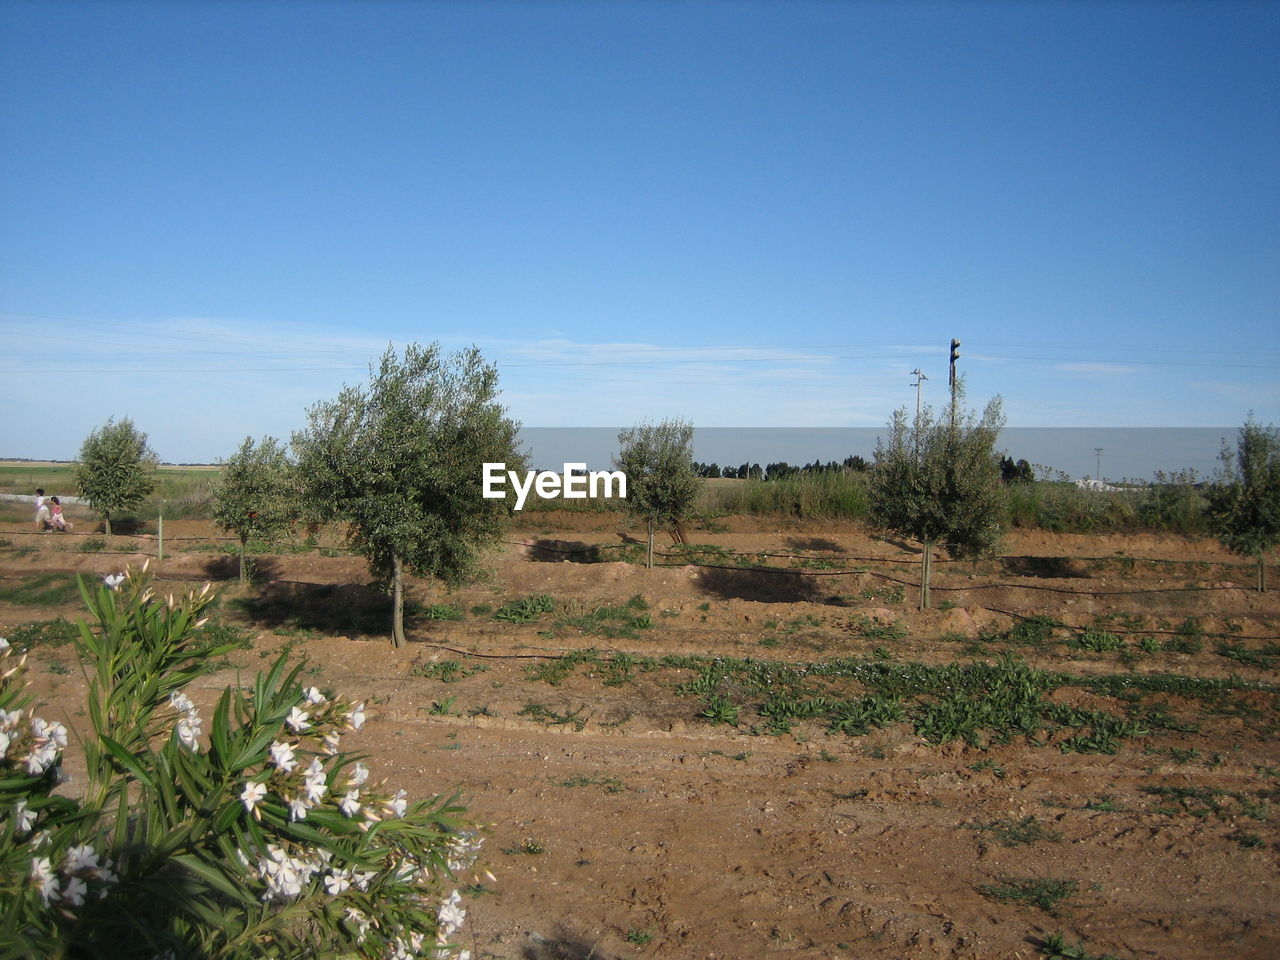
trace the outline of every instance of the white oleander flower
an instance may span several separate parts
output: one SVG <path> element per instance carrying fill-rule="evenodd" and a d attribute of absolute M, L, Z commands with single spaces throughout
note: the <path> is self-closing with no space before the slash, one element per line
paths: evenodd
<path fill-rule="evenodd" d="M 27 808 L 27 803 L 26 799 L 21 799 L 14 805 L 15 834 L 25 834 L 30 832 L 34 825 L 37 816 L 35 811 Z"/>
<path fill-rule="evenodd" d="M 305 696 L 307 702 L 312 705 L 320 705 L 326 702 L 326 699 L 320 691 L 314 686 L 307 688 Z"/>
<path fill-rule="evenodd" d="M 61 895 L 62 901 L 72 906 L 81 906 L 84 902 L 85 896 L 87 892 L 87 886 L 82 878 L 76 877 L 72 877 L 67 883 Z"/>
<path fill-rule="evenodd" d="M 51 865 L 50 859 L 46 857 L 40 857 L 32 859 L 32 866 L 31 877 L 38 887 L 42 900 L 46 905 L 53 899 L 58 898 L 59 883 Z"/>
<path fill-rule="evenodd" d="M 248 782 L 239 796 L 248 811 L 253 811 L 257 803 L 265 798 L 267 791 L 264 784 L 256 782 Z"/>
<path fill-rule="evenodd" d="M 356 730 L 360 730 L 366 721 L 365 705 L 364 701 L 352 707 L 347 716 L 347 720 L 352 729 Z"/>
<path fill-rule="evenodd" d="M 439 909 L 437 918 L 439 934 L 442 938 L 449 938 L 460 929 L 465 921 L 466 911 L 461 905 L 461 894 L 455 889 L 442 903 Z"/>
<path fill-rule="evenodd" d="M 357 928 L 357 934 L 356 939 L 358 943 L 362 942 L 366 937 L 371 925 L 371 921 L 360 911 L 353 907 L 348 907 L 345 912 L 344 919 Z"/>
<path fill-rule="evenodd" d="M 113 591 L 117 589 L 126 578 L 125 574 L 115 574 L 107 575 L 103 577 L 104 584 Z"/>
<path fill-rule="evenodd" d="M 66 748 L 68 741 L 68 736 L 66 727 L 58 721 L 47 721 L 34 716 L 31 721 L 31 731 L 36 740 L 50 743 L 59 748 Z"/>
<path fill-rule="evenodd" d="M 55 761 L 57 757 L 57 748 L 51 742 L 32 750 L 25 758 L 28 774 L 32 776 L 38 776 L 44 773 Z"/>
<path fill-rule="evenodd" d="M 120 880 L 114 870 L 114 862 L 108 859 L 101 864 L 94 872 L 100 881 L 105 885 L 114 885 Z M 99 893 L 99 897 L 105 896 L 105 886 Z"/>
<path fill-rule="evenodd" d="M 304 782 L 308 802 L 312 804 L 320 803 L 328 788 L 326 776 L 318 757 L 314 757 L 305 773 Z"/>
<path fill-rule="evenodd" d="M 350 888 L 350 871 L 344 869 L 331 872 L 325 879 L 325 884 L 327 893 L 332 896 L 336 896 Z"/>
<path fill-rule="evenodd" d="M 270 762 L 287 775 L 298 765 L 294 755 L 294 745 L 279 741 L 274 741 L 270 747 Z"/>
<path fill-rule="evenodd" d="M 364 766 L 362 762 L 357 761 L 348 780 L 348 786 L 358 787 L 364 784 L 370 774 L 368 768 Z"/>
<path fill-rule="evenodd" d="M 291 821 L 296 821 L 305 819 L 309 806 L 304 798 L 290 798 L 288 802 L 290 810 L 290 817 Z"/>
<path fill-rule="evenodd" d="M 388 812 L 399 818 L 404 817 L 407 807 L 407 795 L 405 789 L 400 789 L 386 804 Z"/>
<path fill-rule="evenodd" d="M 289 729 L 297 734 L 310 728 L 309 714 L 301 710 L 295 706 L 291 711 L 285 722 Z"/>
<path fill-rule="evenodd" d="M 346 793 L 343 799 L 339 804 L 340 808 L 347 817 L 352 817 L 360 810 L 359 793 L 358 789 L 352 789 Z"/>
<path fill-rule="evenodd" d="M 336 755 L 339 750 L 340 734 L 335 731 L 332 731 L 324 735 L 322 742 L 325 753 L 331 756 Z"/>
<path fill-rule="evenodd" d="M 84 870 L 95 870 L 98 866 L 98 856 L 93 847 L 87 844 L 73 846 L 68 849 L 63 863 L 62 872 L 69 874 Z"/>
<path fill-rule="evenodd" d="M 198 742 L 201 731 L 201 719 L 193 714 L 179 720 L 176 726 L 176 732 L 181 742 L 192 751 L 198 750 Z"/>

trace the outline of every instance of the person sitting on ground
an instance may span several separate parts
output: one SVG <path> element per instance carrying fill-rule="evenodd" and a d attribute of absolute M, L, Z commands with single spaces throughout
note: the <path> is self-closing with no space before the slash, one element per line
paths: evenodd
<path fill-rule="evenodd" d="M 56 495 L 49 498 L 49 509 L 51 514 L 50 521 L 52 528 L 65 532 L 72 529 L 73 525 L 65 519 L 59 499 Z"/>

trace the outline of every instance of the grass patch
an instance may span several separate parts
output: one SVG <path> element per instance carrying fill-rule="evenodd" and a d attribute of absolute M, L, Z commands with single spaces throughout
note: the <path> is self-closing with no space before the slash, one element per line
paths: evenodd
<path fill-rule="evenodd" d="M 1211 815 L 1221 819 L 1227 819 L 1241 814 L 1256 820 L 1265 820 L 1268 814 L 1267 798 L 1272 792 L 1259 790 L 1253 797 L 1237 791 L 1195 786 L 1142 786 L 1141 792 L 1160 799 L 1158 805 L 1153 808 L 1153 812 L 1171 816 L 1186 814 L 1199 818 L 1205 818 Z"/>
<path fill-rule="evenodd" d="M 1076 649 L 1094 652 L 1109 652 L 1119 650 L 1125 646 L 1125 642 L 1113 633 L 1091 628 L 1074 637 L 1070 642 L 1070 646 Z"/>
<path fill-rule="evenodd" d="M 902 639 L 907 636 L 908 632 L 904 626 L 900 626 L 896 621 L 891 623 L 883 623 L 865 616 L 859 616 L 852 624 L 853 628 L 864 638 L 873 640 L 888 641 L 894 641 Z"/>
<path fill-rule="evenodd" d="M 481 664 L 465 665 L 459 660 L 450 659 L 435 662 L 415 664 L 409 671 L 410 676 L 420 677 L 437 680 L 443 683 L 451 683 L 468 678 L 478 673 L 487 671 L 488 667 Z"/>
<path fill-rule="evenodd" d="M 1045 940 L 1039 947 L 1039 953 L 1047 960 L 1119 960 L 1112 954 L 1097 955 L 1089 953 L 1081 941 L 1072 947 L 1067 944 L 1063 934 L 1058 933 L 1047 936 Z"/>
<path fill-rule="evenodd" d="M 1005 634 L 1004 638 L 1008 643 L 1037 647 L 1042 646 L 1052 640 L 1054 631 L 1058 625 L 1052 617 L 1045 615 L 1037 615 L 1021 621 L 1015 625 Z"/>
<path fill-rule="evenodd" d="M 465 617 L 462 610 L 449 604 L 432 604 L 423 608 L 420 615 L 424 620 L 447 621 L 462 621 Z"/>
<path fill-rule="evenodd" d="M 5 637 L 18 652 L 25 652 L 37 646 L 61 647 L 69 643 L 78 635 L 78 627 L 63 617 L 51 620 L 35 621 L 9 628 Z"/>
<path fill-rule="evenodd" d="M 979 889 L 984 896 L 1002 903 L 1014 903 L 1036 907 L 1053 916 L 1058 916 L 1068 900 L 1075 895 L 1078 889 L 1078 882 L 1072 879 L 1052 878 L 1024 878 L 1002 877 L 997 884 L 982 884 Z"/>
<path fill-rule="evenodd" d="M 565 725 L 573 725 L 576 731 L 580 731 L 584 728 L 588 718 L 582 716 L 583 706 L 561 713 L 539 703 L 530 703 L 520 710 L 517 715 L 529 717 L 534 720 L 548 726 Z"/>
<path fill-rule="evenodd" d="M 493 619 L 511 623 L 528 623 L 536 621 L 540 616 L 555 609 L 555 599 L 549 595 L 542 594 L 509 601 L 493 612 Z"/>
<path fill-rule="evenodd" d="M 638 595 L 623 606 L 600 606 L 588 613 L 567 614 L 558 618 L 555 624 L 556 628 L 577 627 L 584 635 L 602 636 L 608 639 L 635 639 L 638 635 L 637 630 L 652 628 L 652 619 L 646 611 L 648 604 Z M 642 605 L 637 607 L 636 600 Z"/>
<path fill-rule="evenodd" d="M 654 938 L 654 934 L 652 930 L 648 928 L 632 928 L 627 931 L 624 939 L 628 942 L 640 946 L 648 945 Z"/>
<path fill-rule="evenodd" d="M 80 595 L 76 574 L 49 572 L 24 578 L 14 583 L 0 584 L 0 601 L 18 606 L 60 606 L 79 601 Z"/>
<path fill-rule="evenodd" d="M 989 823 L 968 825 L 968 829 L 991 833 L 1002 846 L 1011 847 L 1033 844 L 1042 841 L 1061 842 L 1062 835 L 1046 828 L 1031 815 L 1019 820 L 996 820 Z"/>

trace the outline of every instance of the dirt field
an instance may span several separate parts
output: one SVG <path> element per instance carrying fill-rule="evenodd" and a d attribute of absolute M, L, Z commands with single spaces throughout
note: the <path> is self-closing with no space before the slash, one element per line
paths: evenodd
<path fill-rule="evenodd" d="M 162 586 L 219 579 L 224 620 L 241 625 L 253 645 L 198 683 L 206 708 L 223 686 L 285 648 L 307 658 L 309 682 L 370 701 L 372 719 L 358 738 L 376 773 L 420 795 L 461 789 L 473 817 L 492 826 L 484 852 L 498 882 L 471 895 L 464 941 L 477 959 L 1013 958 L 1042 956 L 1045 938 L 1059 932 L 1097 958 L 1272 958 L 1280 955 L 1280 748 L 1277 744 L 1280 593 L 1252 593 L 1252 570 L 1211 543 L 1164 537 L 1012 535 L 999 561 L 937 565 L 934 612 L 915 611 L 918 555 L 903 545 L 871 539 L 859 527 L 732 518 L 689 533 L 703 548 L 654 571 L 621 560 L 630 535 L 613 516 L 539 514 L 495 558 L 490 581 L 453 593 L 415 583 L 420 609 L 404 652 L 373 635 L 385 615 L 361 560 L 316 551 L 258 558 L 259 583 L 237 587 L 234 560 L 208 545 L 204 524 L 168 524 Z M 1007 653 L 1048 674 L 1032 733 L 980 724 L 968 739 L 937 734 L 949 684 L 962 685 Z M 155 551 L 155 542 L 113 537 L 93 552 L 88 522 L 71 535 L 36 535 L 20 521 L 0 524 L 0 582 L 8 588 L 50 571 L 106 575 Z M 79 726 L 82 687 L 68 647 L 35 646 L 32 653 L 45 714 Z M 79 603 L 0 604 L 0 635 L 28 622 L 79 616 Z M 1038 614 L 1093 634 L 1058 629 L 1045 639 L 1011 627 Z M 875 698 L 897 701 L 900 719 L 849 712 Z M 1099 711 L 1117 722 L 1110 738 Z"/>

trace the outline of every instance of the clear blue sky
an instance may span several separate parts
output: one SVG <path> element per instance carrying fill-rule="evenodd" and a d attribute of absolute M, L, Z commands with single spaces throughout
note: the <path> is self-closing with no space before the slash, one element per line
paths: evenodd
<path fill-rule="evenodd" d="M 439 340 L 449 349 L 475 344 L 497 364 L 510 413 L 529 426 L 616 426 L 680 415 L 700 426 L 878 427 L 913 397 L 911 369 L 925 371 L 925 401 L 945 400 L 948 339 L 958 337 L 971 401 L 1001 394 L 1010 426 L 1237 426 L 1252 409 L 1262 421 L 1280 421 L 1280 3 L 746 3 L 0 2 L 0 456 L 73 459 L 84 436 L 109 416 L 133 418 L 164 461 L 209 461 L 230 455 L 244 435 L 289 437 L 311 404 L 367 377 L 368 363 L 390 343 Z"/>

